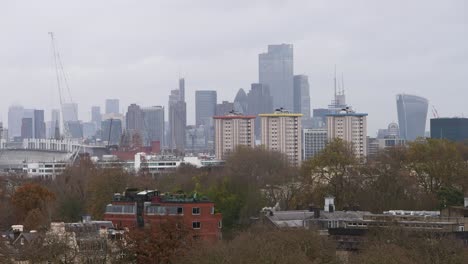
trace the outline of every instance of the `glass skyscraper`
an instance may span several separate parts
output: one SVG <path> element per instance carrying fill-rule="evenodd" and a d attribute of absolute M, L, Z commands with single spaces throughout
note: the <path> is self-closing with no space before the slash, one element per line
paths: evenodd
<path fill-rule="evenodd" d="M 410 141 L 414 140 L 419 137 L 424 137 L 425 133 L 426 123 L 428 108 L 428 100 L 422 97 L 416 96 L 415 95 L 399 94 L 396 99 L 397 99 L 397 104 L 398 120 L 400 131 L 400 137 Z"/>

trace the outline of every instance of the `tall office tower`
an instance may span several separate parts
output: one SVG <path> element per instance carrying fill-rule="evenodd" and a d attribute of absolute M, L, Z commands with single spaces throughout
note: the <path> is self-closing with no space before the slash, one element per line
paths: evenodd
<path fill-rule="evenodd" d="M 142 136 L 143 136 L 144 123 L 143 116 L 143 112 L 138 104 L 131 104 L 128 108 L 126 115 L 126 130 L 130 132 L 133 136 L 133 133 L 139 133 L 141 137 Z"/>
<path fill-rule="evenodd" d="M 46 138 L 46 129 L 44 119 L 44 110 L 34 110 L 33 114 L 34 116 L 33 122 L 35 123 L 33 125 L 34 129 L 33 133 L 34 131 L 33 137 L 37 139 L 42 139 Z"/>
<path fill-rule="evenodd" d="M 13 105 L 9 107 L 8 116 L 8 121 L 9 137 L 12 139 L 16 137 L 21 137 L 21 131 L 23 114 L 24 108 L 21 106 L 17 105 Z"/>
<path fill-rule="evenodd" d="M 165 115 L 164 107 L 160 106 L 154 106 L 150 107 L 146 107 L 142 108 L 144 122 L 143 141 L 144 146 L 151 146 L 152 141 L 159 141 L 162 146 L 164 145 Z"/>
<path fill-rule="evenodd" d="M 75 103 L 64 103 L 62 107 L 62 111 L 63 117 L 64 122 L 68 122 L 70 121 L 74 122 L 78 121 L 78 105 Z"/>
<path fill-rule="evenodd" d="M 460 142 L 468 140 L 468 118 L 435 118 L 430 120 L 430 128 L 431 138 L 442 139 L 447 139 L 452 141 L 456 141 Z"/>
<path fill-rule="evenodd" d="M 233 111 L 237 112 L 237 110 L 235 108 L 235 103 L 230 102 L 226 101 L 222 101 L 222 103 L 216 105 L 215 115 L 218 116 L 226 115 L 227 114 Z"/>
<path fill-rule="evenodd" d="M 21 134 L 21 138 L 24 139 L 28 139 L 33 138 L 33 118 L 29 117 L 24 117 L 26 118 L 22 118 Z"/>
<path fill-rule="evenodd" d="M 239 113 L 244 114 L 248 113 L 247 112 L 248 102 L 247 96 L 244 90 L 245 89 L 240 88 L 234 100 L 234 110 Z"/>
<path fill-rule="evenodd" d="M 255 137 L 254 133 L 255 121 L 256 116 L 247 116 L 240 114 L 231 113 L 231 114 L 220 116 L 214 116 L 215 126 L 215 155 L 217 160 L 225 160 L 231 152 L 235 151 L 238 146 L 242 146 L 255 147 Z"/>
<path fill-rule="evenodd" d="M 196 91 L 195 95 L 196 103 L 196 125 L 204 125 L 209 127 L 213 127 L 213 119 L 212 119 L 215 114 L 217 99 L 217 95 L 216 91 L 208 90 L 203 90 L 201 91 Z"/>
<path fill-rule="evenodd" d="M 329 141 L 332 141 L 337 138 L 341 139 L 348 142 L 352 144 L 354 152 L 357 158 L 365 158 L 367 155 L 367 113 L 357 113 L 349 108 L 344 109 L 341 112 L 329 114 L 327 117 L 327 132 Z"/>
<path fill-rule="evenodd" d="M 100 107 L 98 106 L 92 106 L 91 111 L 91 122 L 93 122 L 94 123 L 97 130 L 99 130 L 101 127 L 101 123 L 102 119 Z"/>
<path fill-rule="evenodd" d="M 119 99 L 106 99 L 105 104 L 105 113 L 108 114 L 112 114 L 112 113 L 116 114 L 120 113 L 119 108 Z"/>
<path fill-rule="evenodd" d="M 428 108 L 428 100 L 422 97 L 416 96 L 414 95 L 400 94 L 396 96 L 397 103 L 398 121 L 400 129 L 400 137 L 405 139 L 409 141 L 412 141 L 419 137 L 424 137 L 425 133 L 426 123 Z"/>
<path fill-rule="evenodd" d="M 295 75 L 294 78 L 294 109 L 293 109 L 295 113 L 302 113 L 303 115 L 303 119 L 310 119 L 311 115 L 310 102 L 310 89 L 307 75 Z"/>
<path fill-rule="evenodd" d="M 270 114 L 260 114 L 261 120 L 261 142 L 268 150 L 281 152 L 285 155 L 290 163 L 295 166 L 300 166 L 302 153 L 301 149 L 302 147 L 302 133 L 301 120 L 302 114 L 292 113 L 281 109 L 278 110 Z"/>
<path fill-rule="evenodd" d="M 269 113 L 273 112 L 273 99 L 270 93 L 270 91 L 267 85 L 257 83 L 253 83 L 249 92 L 247 96 L 247 104 L 248 114 L 257 116 L 255 122 L 255 135 L 257 139 L 260 138 L 261 131 L 260 118 L 258 115 L 262 113 Z"/>
<path fill-rule="evenodd" d="M 170 149 L 175 149 L 182 153 L 185 149 L 186 127 L 186 113 L 185 90 L 185 80 L 180 78 L 179 83 L 179 89 L 172 90 L 169 98 L 169 133 L 168 144 Z"/>
<path fill-rule="evenodd" d="M 325 147 L 328 139 L 327 134 L 327 129 L 321 128 L 316 129 L 303 129 L 303 134 L 302 141 L 303 139 L 302 154 L 302 159 L 307 160 L 321 152 Z"/>
<path fill-rule="evenodd" d="M 9 141 L 8 130 L 8 129 L 3 126 L 3 122 L 0 122 L 0 141 L 7 142 Z M 1 145 L 0 147 L 1 149 Z"/>
<path fill-rule="evenodd" d="M 120 140 L 122 136 L 122 129 L 123 131 L 122 125 L 123 123 L 121 119 L 115 119 L 112 118 L 108 119 L 104 119 L 101 124 L 102 128 L 101 139 L 104 142 L 108 142 L 109 145 L 118 145 L 120 144 Z"/>
<path fill-rule="evenodd" d="M 73 139 L 82 139 L 83 137 L 83 126 L 81 122 L 82 121 L 67 121 L 66 123 L 67 129 L 68 127 L 69 136 Z"/>
<path fill-rule="evenodd" d="M 267 85 L 270 89 L 270 92 L 273 98 L 273 108 L 283 108 L 292 111 L 294 106 L 293 99 L 293 45 L 289 44 L 282 44 L 280 45 L 269 45 L 267 53 L 259 54 L 259 83 Z"/>

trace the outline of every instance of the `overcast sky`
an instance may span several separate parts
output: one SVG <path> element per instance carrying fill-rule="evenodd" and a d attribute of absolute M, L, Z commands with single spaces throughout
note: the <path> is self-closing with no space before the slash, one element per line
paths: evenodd
<path fill-rule="evenodd" d="M 347 100 L 357 111 L 369 113 L 369 135 L 375 135 L 377 129 L 397 120 L 395 97 L 396 93 L 408 93 L 426 97 L 442 116 L 468 116 L 466 108 L 468 96 L 468 0 L 394 0 L 390 1 L 362 0 L 306 0 L 300 1 L 260 0 L 152 1 L 118 0 L 42 1 L 0 0 L 0 119 L 6 123 L 8 107 L 12 104 L 20 104 L 26 107 L 45 109 L 48 120 L 50 108 L 58 108 L 59 102 L 52 63 L 49 31 L 55 32 L 65 69 L 68 75 L 73 100 L 79 104 L 80 119 L 89 120 L 91 105 L 104 106 L 104 98 L 120 98 L 122 109 L 132 102 L 143 106 L 158 105 L 167 106 L 169 91 L 177 87 L 179 77 L 185 77 L 189 124 L 195 120 L 194 99 L 195 90 L 214 89 L 218 91 L 218 101 L 227 100 L 232 101 L 239 88 L 249 89 L 251 83 L 258 82 L 258 54 L 266 51 L 268 44 L 290 43 L 294 45 L 294 60 L 295 74 L 308 74 L 311 88 L 312 108 L 327 107 L 333 95 L 333 71 L 335 63 L 344 76 Z"/>

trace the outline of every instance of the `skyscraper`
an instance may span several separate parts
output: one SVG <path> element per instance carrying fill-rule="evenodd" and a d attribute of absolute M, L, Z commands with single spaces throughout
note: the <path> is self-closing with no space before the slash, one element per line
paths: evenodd
<path fill-rule="evenodd" d="M 21 133 L 21 137 L 22 139 L 26 139 L 33 138 L 33 118 L 29 117 L 24 117 L 23 119 L 22 117 Z"/>
<path fill-rule="evenodd" d="M 143 114 L 144 123 L 143 142 L 145 146 L 151 146 L 151 141 L 159 141 L 160 145 L 164 145 L 164 138 L 165 120 L 164 115 L 165 117 L 164 107 L 160 106 L 154 106 L 150 107 L 146 107 L 142 108 Z"/>
<path fill-rule="evenodd" d="M 34 131 L 33 137 L 37 139 L 42 139 L 46 138 L 46 130 L 44 118 L 44 110 L 34 110 L 34 123 L 33 125 L 34 129 L 33 133 Z"/>
<path fill-rule="evenodd" d="M 106 99 L 105 104 L 105 113 L 108 114 L 115 113 L 115 114 L 119 113 L 119 99 Z"/>
<path fill-rule="evenodd" d="M 185 79 L 179 79 L 179 89 L 172 90 L 169 98 L 169 135 L 168 144 L 170 149 L 176 149 L 182 153 L 185 149 L 185 139 L 186 135 L 185 131 L 186 127 L 186 113 L 185 90 Z"/>
<path fill-rule="evenodd" d="M 214 117 L 215 123 L 215 153 L 216 159 L 225 160 L 231 152 L 235 151 L 238 146 L 243 146 L 254 147 L 255 145 L 254 124 L 255 116 L 247 116 L 240 114 L 231 113 L 226 115 Z"/>
<path fill-rule="evenodd" d="M 293 89 L 293 45 L 289 44 L 282 44 L 278 45 L 268 45 L 268 52 L 259 54 L 259 83 L 267 85 L 273 98 L 273 108 L 282 108 L 292 111 L 294 106 Z"/>
<path fill-rule="evenodd" d="M 294 107 L 293 111 L 296 113 L 302 113 L 303 115 L 303 119 L 310 119 L 311 115 L 310 102 L 310 89 L 307 75 L 295 75 L 294 78 Z"/>
<path fill-rule="evenodd" d="M 94 123 L 97 130 L 99 130 L 101 127 L 102 116 L 101 115 L 101 110 L 99 106 L 92 106 L 91 111 L 91 122 L 93 122 Z"/>
<path fill-rule="evenodd" d="M 126 115 L 126 130 L 130 132 L 130 136 L 131 135 L 135 133 L 141 134 L 139 135 L 142 136 L 144 126 L 143 113 L 139 105 L 135 104 L 131 104 L 128 108 Z"/>
<path fill-rule="evenodd" d="M 17 105 L 13 105 L 9 107 L 8 116 L 8 122 L 9 136 L 12 140 L 15 137 L 21 137 L 21 135 L 22 121 L 24 108 L 21 106 Z"/>
<path fill-rule="evenodd" d="M 356 113 L 349 108 L 345 109 L 337 113 L 332 113 L 327 116 L 327 130 L 328 140 L 331 141 L 337 138 L 351 143 L 355 154 L 357 158 L 365 158 L 367 155 L 367 113 Z"/>
<path fill-rule="evenodd" d="M 301 162 L 302 134 L 301 120 L 302 114 L 293 113 L 280 109 L 270 114 L 260 114 L 261 120 L 261 140 L 262 144 L 266 149 L 283 153 L 291 164 L 295 166 L 300 166 Z"/>
<path fill-rule="evenodd" d="M 103 120 L 101 124 L 102 128 L 102 141 L 106 142 L 110 145 L 119 145 L 122 134 L 122 122 L 120 119 L 116 119 L 110 118 L 111 119 L 107 119 Z"/>
<path fill-rule="evenodd" d="M 200 90 L 195 92 L 196 106 L 196 125 L 204 125 L 208 127 L 213 127 L 213 116 L 215 115 L 217 99 L 217 95 L 216 91 L 212 90 Z"/>
<path fill-rule="evenodd" d="M 249 92 L 247 96 L 247 112 L 249 115 L 253 115 L 257 116 L 255 123 L 255 134 L 256 138 L 260 138 L 261 125 L 260 124 L 260 118 L 258 115 L 262 113 L 269 113 L 273 112 L 273 99 L 270 93 L 270 91 L 267 85 L 257 83 L 253 83 Z"/>
<path fill-rule="evenodd" d="M 78 105 L 75 103 L 64 103 L 62 106 L 62 113 L 64 122 L 68 122 L 70 121 L 74 122 L 78 121 Z"/>
<path fill-rule="evenodd" d="M 240 88 L 234 100 L 234 107 L 233 109 L 237 112 L 242 114 L 246 114 L 247 112 L 248 101 L 247 96 L 244 90 L 245 89 Z"/>
<path fill-rule="evenodd" d="M 428 100 L 422 97 L 416 96 L 414 95 L 400 94 L 396 96 L 397 103 L 398 121 L 400 129 L 400 137 L 409 141 L 412 141 L 419 137 L 424 137 L 425 133 L 427 115 L 428 107 Z"/>

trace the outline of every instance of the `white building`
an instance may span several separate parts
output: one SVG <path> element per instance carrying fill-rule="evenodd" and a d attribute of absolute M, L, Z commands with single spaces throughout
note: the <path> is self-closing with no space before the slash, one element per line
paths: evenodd
<path fill-rule="evenodd" d="M 350 143 L 353 145 L 354 152 L 357 158 L 365 158 L 367 155 L 367 113 L 356 113 L 349 108 L 347 108 L 337 113 L 327 115 L 327 131 L 329 142 L 337 138 L 341 139 Z"/>
<path fill-rule="evenodd" d="M 229 114 L 224 116 L 216 116 L 212 118 L 215 120 L 215 157 L 219 160 L 225 160 L 229 154 L 234 151 L 239 146 L 255 147 L 255 116 L 246 116 L 234 113 Z"/>
<path fill-rule="evenodd" d="M 303 160 L 307 160 L 316 155 L 325 148 L 328 139 L 327 134 L 327 130 L 325 129 L 303 129 L 303 136 L 302 141 L 303 139 L 302 152 L 302 158 Z"/>
<path fill-rule="evenodd" d="M 261 139 L 262 143 L 268 150 L 281 152 L 286 155 L 290 163 L 295 166 L 300 166 L 302 151 L 301 152 L 302 142 L 301 120 L 302 114 L 292 113 L 282 109 L 280 109 L 270 114 L 260 114 L 261 120 Z"/>

